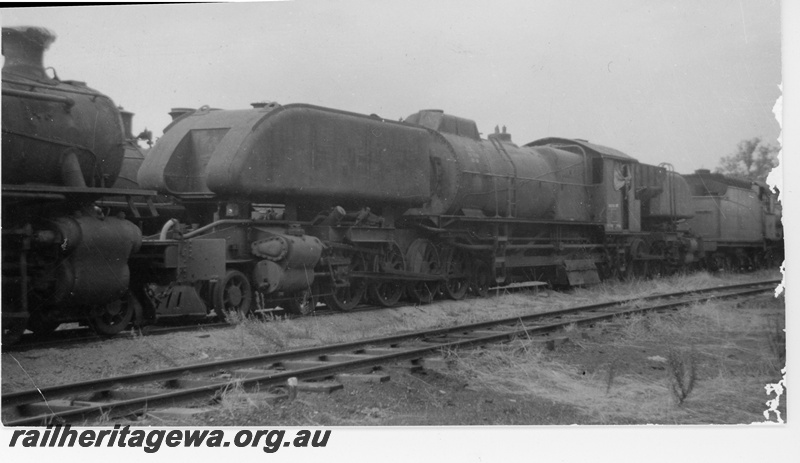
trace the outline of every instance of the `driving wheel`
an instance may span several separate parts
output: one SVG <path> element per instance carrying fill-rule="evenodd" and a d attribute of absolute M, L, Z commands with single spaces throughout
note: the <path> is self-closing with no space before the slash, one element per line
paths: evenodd
<path fill-rule="evenodd" d="M 438 251 L 434 245 L 430 240 L 420 238 L 414 241 L 409 248 L 407 252 L 407 260 L 409 264 L 409 270 L 414 273 L 418 273 L 435 276 L 441 272 L 441 263 Z M 419 280 L 408 284 L 407 290 L 409 296 L 414 302 L 425 304 L 432 302 L 439 291 L 440 287 L 440 280 Z"/>
<path fill-rule="evenodd" d="M 218 316 L 224 319 L 232 315 L 235 316 L 245 317 L 250 314 L 252 309 L 253 295 L 250 282 L 247 276 L 238 270 L 228 270 L 224 278 L 215 285 L 213 292 L 213 301 L 214 309 Z"/>
<path fill-rule="evenodd" d="M 460 300 L 465 296 L 469 288 L 469 281 L 467 269 L 465 253 L 461 249 L 454 248 L 449 254 L 446 266 L 446 272 L 447 278 L 444 284 L 444 294 L 449 298 L 455 300 Z"/>
<path fill-rule="evenodd" d="M 348 274 L 346 278 L 349 285 L 334 287 L 332 293 L 324 297 L 324 303 L 335 310 L 344 311 L 348 311 L 353 309 L 361 302 L 366 290 L 366 284 L 363 278 L 354 277 L 350 277 L 348 273 L 355 272 L 362 272 L 364 269 L 364 261 L 360 256 L 354 255 L 347 272 Z"/>
<path fill-rule="evenodd" d="M 131 294 L 127 297 L 105 305 L 92 312 L 92 316 L 89 319 L 89 325 L 99 334 L 107 336 L 113 336 L 126 329 L 132 320 L 135 312 L 135 301 Z"/>
<path fill-rule="evenodd" d="M 371 300 L 384 307 L 391 307 L 397 304 L 403 295 L 406 286 L 401 281 L 384 280 L 370 284 L 368 288 L 368 295 Z M 383 273 L 401 272 L 405 270 L 405 262 L 402 253 L 396 244 L 392 244 L 387 252 L 383 255 L 376 257 L 376 272 Z"/>

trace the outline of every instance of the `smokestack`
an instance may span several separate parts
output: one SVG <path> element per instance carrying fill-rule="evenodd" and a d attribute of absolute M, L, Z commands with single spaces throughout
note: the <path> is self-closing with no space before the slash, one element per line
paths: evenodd
<path fill-rule="evenodd" d="M 48 78 L 44 70 L 43 59 L 44 52 L 56 38 L 55 34 L 45 28 L 30 26 L 21 26 L 17 27 L 2 27 L 2 53 L 5 58 L 3 71 L 13 72 L 34 78 Z"/>

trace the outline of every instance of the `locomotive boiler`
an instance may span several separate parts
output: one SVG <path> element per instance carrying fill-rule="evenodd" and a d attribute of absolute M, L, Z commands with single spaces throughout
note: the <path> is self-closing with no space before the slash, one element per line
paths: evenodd
<path fill-rule="evenodd" d="M 43 53 L 56 37 L 51 32 L 37 27 L 2 28 L 2 51 L 5 58 L 2 74 L 2 130 L 3 304 L 2 317 L 4 342 L 13 342 L 27 328 L 37 332 L 50 332 L 63 322 L 79 321 L 91 324 L 101 333 L 112 334 L 126 326 L 134 310 L 127 300 L 129 277 L 128 257 L 140 246 L 141 235 L 137 227 L 123 218 L 104 216 L 93 202 L 101 196 L 120 193 L 111 187 L 116 180 L 123 160 L 123 130 L 119 110 L 108 97 L 76 81 L 65 81 L 47 75 L 43 66 Z"/>

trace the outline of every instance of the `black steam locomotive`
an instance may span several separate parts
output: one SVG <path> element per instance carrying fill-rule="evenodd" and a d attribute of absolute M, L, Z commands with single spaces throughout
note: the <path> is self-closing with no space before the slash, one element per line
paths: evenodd
<path fill-rule="evenodd" d="M 129 296 L 130 267 L 127 262 L 141 244 L 141 230 L 121 213 L 110 216 L 98 207 L 97 200 L 106 197 L 119 197 L 125 203 L 134 196 L 146 198 L 154 193 L 115 187 L 127 148 L 120 111 L 108 97 L 77 81 L 64 81 L 47 75 L 43 66 L 43 53 L 55 37 L 48 30 L 34 27 L 2 28 L 2 51 L 5 58 L 2 74 L 2 308 L 3 342 L 13 342 L 26 329 L 47 334 L 63 322 L 80 321 L 91 324 L 99 333 L 113 334 L 126 327 L 133 317 L 135 307 Z"/>
<path fill-rule="evenodd" d="M 103 153 L 78 148 L 65 155 L 61 144 L 51 142 L 28 179 L 33 141 L 42 128 L 14 129 L 31 123 L 31 108 L 42 103 L 51 114 L 64 109 L 66 97 L 15 85 L 4 69 L 3 104 L 4 152 L 12 153 L 14 174 L 7 179 L 4 153 L 4 219 L 9 209 L 12 227 L 4 220 L 4 307 L 13 307 L 11 320 L 26 320 L 30 328 L 56 307 L 77 307 L 71 313 L 97 318 L 125 312 L 115 323 L 127 323 L 129 307 L 144 321 L 167 316 L 216 312 L 223 316 L 277 306 L 302 315 L 313 311 L 320 299 L 329 306 L 346 312 L 365 300 L 388 307 L 406 297 L 423 304 L 440 295 L 459 300 L 470 291 L 484 296 L 492 286 L 539 280 L 555 285 L 588 285 L 613 276 L 658 274 L 707 263 L 717 266 L 748 266 L 783 257 L 779 207 L 766 186 L 731 180 L 705 172 L 683 177 L 666 164 L 648 166 L 621 152 L 582 140 L 549 138 L 518 146 L 504 129 L 482 139 L 474 122 L 436 110 L 419 111 L 401 122 L 303 104 L 256 103 L 244 110 L 175 110 L 174 119 L 144 159 L 138 173 L 138 186 L 169 196 L 180 209 L 179 217 L 164 221 L 160 232 L 141 238 L 127 220 L 97 215 L 93 201 L 119 192 L 106 190 L 119 168 L 115 139 Z M 112 280 L 104 294 L 77 296 L 50 283 L 62 261 L 81 264 L 81 255 L 91 253 L 86 275 L 72 280 L 73 286 Z M 76 216 L 114 239 L 97 238 L 79 253 L 66 225 Z M 36 294 L 36 302 L 6 306 L 6 276 L 23 280 L 12 287 L 11 301 L 24 300 L 19 294 Z M 118 120 L 112 104 L 102 116 L 107 122 Z M 22 133 L 15 145 L 6 145 L 6 134 Z M 99 270 L 107 260 L 120 269 L 113 272 Z M 91 109 L 99 112 L 101 97 L 95 97 Z M 78 196 L 64 189 L 92 190 Z M 77 125 L 85 137 L 93 127 Z M 18 245 L 6 248 L 6 236 Z"/>
<path fill-rule="evenodd" d="M 645 165 L 621 152 L 581 140 L 547 138 L 518 147 L 503 129 L 482 140 L 473 121 L 434 110 L 419 111 L 401 122 L 302 104 L 258 103 L 250 109 L 231 111 L 203 108 L 178 115 L 150 153 L 139 171 L 139 185 L 175 197 L 187 208 L 183 223 L 168 223 L 158 238 L 145 239 L 132 264 L 142 299 L 148 299 L 148 317 L 178 313 L 245 312 L 278 304 L 298 313 L 310 312 L 320 296 L 328 306 L 347 311 L 365 300 L 391 307 L 405 295 L 423 304 L 440 294 L 459 300 L 471 289 L 484 295 L 490 286 L 536 280 L 558 285 L 588 285 L 608 276 L 663 273 L 707 262 L 731 266 L 751 266 L 770 253 L 779 259 L 782 241 L 778 208 L 766 186 L 731 184 L 711 190 L 699 189 L 708 173 L 682 177 L 668 165 Z M 716 207 L 709 217 L 697 214 L 698 203 Z M 730 219 L 746 225 L 748 231 L 732 232 Z"/>

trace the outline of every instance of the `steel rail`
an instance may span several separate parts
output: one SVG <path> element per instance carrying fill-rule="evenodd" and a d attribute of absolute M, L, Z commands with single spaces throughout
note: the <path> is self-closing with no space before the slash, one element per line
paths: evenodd
<path fill-rule="evenodd" d="M 150 407 L 189 401 L 201 397 L 214 397 L 230 384 L 239 384 L 244 387 L 282 385 L 289 378 L 306 379 L 317 378 L 344 371 L 422 357 L 435 351 L 499 342 L 523 335 L 545 334 L 571 324 L 589 324 L 615 317 L 656 310 L 664 310 L 699 302 L 750 295 L 770 290 L 766 285 L 776 284 L 776 279 L 728 286 L 686 291 L 575 307 L 523 316 L 391 336 L 326 346 L 307 348 L 284 352 L 173 368 L 154 372 L 103 379 L 6 394 L 1 397 L 3 407 L 25 404 L 37 401 L 44 397 L 59 396 L 78 392 L 85 393 L 107 390 L 121 385 L 177 379 L 190 373 L 204 373 L 233 368 L 277 363 L 300 358 L 319 357 L 343 351 L 352 351 L 370 345 L 391 345 L 414 339 L 440 337 L 452 333 L 475 331 L 484 328 L 506 325 L 519 325 L 523 327 L 488 335 L 402 350 L 396 353 L 370 356 L 366 358 L 252 377 L 233 381 L 224 381 L 204 386 L 111 403 L 91 406 L 8 421 L 7 426 L 32 425 L 77 418 L 84 419 L 105 414 L 113 409 L 116 414 L 124 414 Z M 557 318 L 581 312 L 591 312 L 640 301 L 749 288 L 755 288 L 719 295 L 713 295 L 680 300 L 659 305 L 622 309 L 575 319 L 570 319 L 544 325 L 526 326 L 525 323 L 544 318 Z"/>

